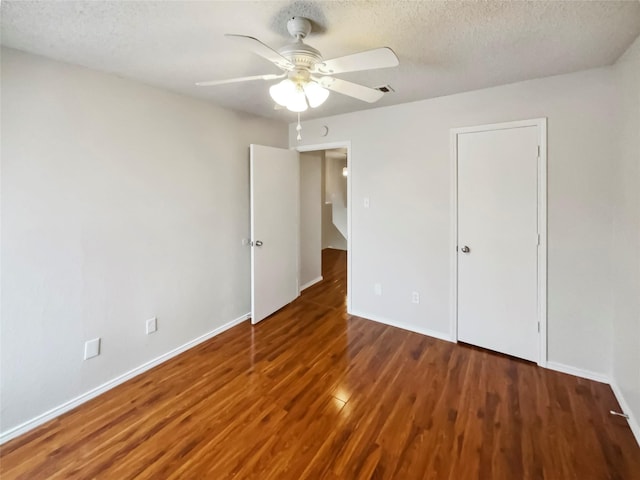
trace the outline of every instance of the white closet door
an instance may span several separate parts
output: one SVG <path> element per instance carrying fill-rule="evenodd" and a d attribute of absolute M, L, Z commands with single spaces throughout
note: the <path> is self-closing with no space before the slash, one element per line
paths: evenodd
<path fill-rule="evenodd" d="M 457 134 L 458 170 L 458 340 L 532 361 L 539 360 L 537 307 L 538 203 L 538 126 L 523 127 Z"/>

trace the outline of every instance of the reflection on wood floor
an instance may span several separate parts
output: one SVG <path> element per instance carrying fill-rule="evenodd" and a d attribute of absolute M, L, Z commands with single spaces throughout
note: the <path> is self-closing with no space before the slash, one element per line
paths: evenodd
<path fill-rule="evenodd" d="M 116 479 L 328 479 L 574 479 L 640 479 L 640 451 L 625 421 L 607 413 L 619 409 L 609 386 L 540 368 L 532 364 L 467 346 L 457 345 L 347 315 L 345 311 L 346 279 L 346 252 L 325 250 L 322 282 L 304 291 L 299 299 L 256 326 L 244 323 L 143 374 L 2 447 L 1 475 L 3 479 L 99 478 Z"/>

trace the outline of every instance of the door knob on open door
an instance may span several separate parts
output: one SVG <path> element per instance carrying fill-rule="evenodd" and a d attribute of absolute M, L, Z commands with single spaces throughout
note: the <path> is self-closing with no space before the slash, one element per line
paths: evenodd
<path fill-rule="evenodd" d="M 465 254 L 470 252 L 470 248 L 468 246 L 464 246 L 464 248 L 463 246 L 461 250 L 463 254 L 464 252 Z"/>
<path fill-rule="evenodd" d="M 263 245 L 263 242 L 259 240 L 258 239 L 255 243 L 255 245 L 259 247 Z"/>

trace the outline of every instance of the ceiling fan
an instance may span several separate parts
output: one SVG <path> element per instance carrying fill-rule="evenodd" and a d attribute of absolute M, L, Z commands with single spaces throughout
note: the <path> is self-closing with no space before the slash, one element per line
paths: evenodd
<path fill-rule="evenodd" d="M 303 17 L 293 17 L 287 23 L 288 32 L 296 40 L 276 51 L 254 37 L 230 34 L 224 36 L 271 62 L 284 72 L 277 74 L 268 74 L 213 81 L 197 82 L 197 86 L 212 86 L 245 81 L 262 80 L 267 81 L 284 79 L 270 87 L 269 91 L 272 98 L 277 104 L 294 112 L 301 112 L 307 110 L 308 106 L 315 108 L 321 105 L 329 95 L 329 90 L 367 102 L 374 103 L 384 95 L 383 91 L 333 77 L 334 74 L 399 66 L 398 58 L 390 48 L 384 47 L 327 60 L 323 60 L 322 56 L 318 50 L 302 41 L 311 31 L 311 22 Z"/>

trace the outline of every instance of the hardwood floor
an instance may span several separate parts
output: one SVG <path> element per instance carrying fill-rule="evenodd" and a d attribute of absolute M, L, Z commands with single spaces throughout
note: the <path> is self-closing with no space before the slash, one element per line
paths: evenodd
<path fill-rule="evenodd" d="M 625 420 L 607 413 L 619 408 L 609 386 L 540 368 L 535 365 L 464 345 L 457 345 L 346 315 L 345 252 L 326 250 L 323 256 L 323 281 L 306 290 L 300 298 L 254 328 L 248 321 L 141 375 L 33 431 L 2 446 L 0 473 L 2 479 L 104 478 L 109 479 L 302 479 L 510 479 L 640 479 L 640 451 Z"/>

